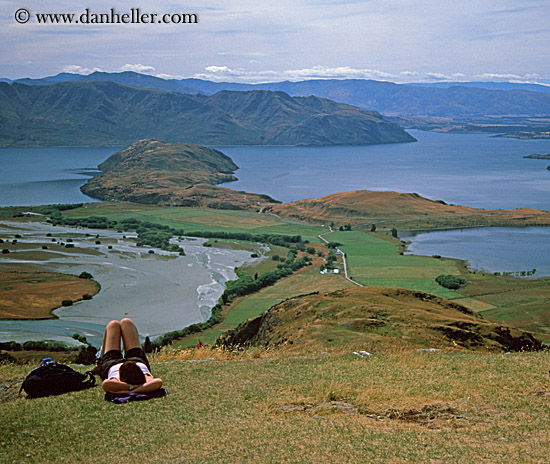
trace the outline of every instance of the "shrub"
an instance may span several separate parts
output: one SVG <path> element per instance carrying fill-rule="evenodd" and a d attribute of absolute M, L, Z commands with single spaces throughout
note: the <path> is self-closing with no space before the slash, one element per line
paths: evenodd
<path fill-rule="evenodd" d="M 13 351 L 21 351 L 22 347 L 20 343 L 14 341 L 11 341 L 7 342 L 0 342 L 0 350 Z"/>
<path fill-rule="evenodd" d="M 460 277 L 452 275 L 440 275 L 434 280 L 440 285 L 446 288 L 454 290 L 458 289 L 463 286 L 466 282 L 466 280 Z"/>
<path fill-rule="evenodd" d="M 76 333 L 72 335 L 72 338 L 82 343 L 87 343 L 87 341 L 86 337 L 81 335 L 77 333 Z"/>
<path fill-rule="evenodd" d="M 14 357 L 7 353 L 0 353 L 0 364 L 5 363 L 15 363 L 16 361 L 16 359 Z"/>
<path fill-rule="evenodd" d="M 65 307 L 73 305 L 73 300 L 69 299 L 64 299 L 61 304 Z"/>
<path fill-rule="evenodd" d="M 83 271 L 79 276 L 79 278 L 84 279 L 91 279 L 94 277 L 89 272 Z"/>
<path fill-rule="evenodd" d="M 47 348 L 47 343 L 44 341 L 25 341 L 22 346 L 23 350 L 28 351 L 36 350 L 37 351 L 45 351 Z"/>
<path fill-rule="evenodd" d="M 83 294 L 82 297 L 83 300 L 90 300 L 92 299 L 92 295 L 88 294 Z"/>

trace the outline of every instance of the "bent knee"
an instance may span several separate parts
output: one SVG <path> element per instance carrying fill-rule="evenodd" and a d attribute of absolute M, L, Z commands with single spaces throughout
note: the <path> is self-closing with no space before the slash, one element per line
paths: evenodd
<path fill-rule="evenodd" d="M 112 320 L 107 324 L 106 329 L 108 329 L 112 328 L 112 329 L 116 328 L 120 329 L 121 324 L 119 321 L 115 320 Z"/>

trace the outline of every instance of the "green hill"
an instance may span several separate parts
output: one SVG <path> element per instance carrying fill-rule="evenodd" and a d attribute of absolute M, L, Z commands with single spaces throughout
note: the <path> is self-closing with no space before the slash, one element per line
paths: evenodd
<path fill-rule="evenodd" d="M 0 83 L 0 146 L 63 145 L 122 145 L 146 138 L 150 138 L 173 142 L 184 142 L 214 145 L 283 144 L 324 145 L 407 142 L 416 140 L 398 126 L 382 118 L 379 114 L 348 105 L 315 98 L 293 98 L 281 92 L 260 91 L 244 92 L 226 92 L 208 97 L 203 95 L 187 95 L 108 82 L 68 82 L 49 85 L 33 85 Z"/>
<path fill-rule="evenodd" d="M 88 180 L 81 188 L 82 192 L 89 196 L 103 200 L 131 201 L 139 203 L 157 204 L 171 206 L 191 206 L 214 207 L 220 209 L 257 209 L 260 205 L 278 203 L 265 195 L 234 191 L 229 189 L 215 186 L 215 184 L 236 180 L 232 172 L 238 168 L 229 157 L 217 150 L 194 144 L 166 143 L 155 140 L 141 140 L 117 152 L 98 166 L 103 173 Z"/>
<path fill-rule="evenodd" d="M 221 337 L 220 343 L 227 347 L 245 345 L 270 347 L 288 344 L 297 350 L 328 349 L 332 346 L 357 350 L 365 346 L 379 349 L 383 346 L 429 348 L 445 348 L 460 347 L 477 351 L 521 351 L 540 350 L 544 346 L 529 333 L 491 322 L 459 304 L 418 291 L 385 287 L 364 287 L 325 292 L 320 292 L 292 298 L 272 307 L 260 316 L 244 322 Z"/>

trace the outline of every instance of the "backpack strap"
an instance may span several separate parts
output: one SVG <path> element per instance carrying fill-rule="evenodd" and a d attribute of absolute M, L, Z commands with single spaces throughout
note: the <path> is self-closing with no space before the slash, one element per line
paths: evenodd
<path fill-rule="evenodd" d="M 84 389 L 89 388 L 95 386 L 96 382 L 96 378 L 95 377 L 91 372 L 92 371 L 86 371 L 85 375 L 86 377 L 82 380 L 81 384 L 81 388 Z"/>

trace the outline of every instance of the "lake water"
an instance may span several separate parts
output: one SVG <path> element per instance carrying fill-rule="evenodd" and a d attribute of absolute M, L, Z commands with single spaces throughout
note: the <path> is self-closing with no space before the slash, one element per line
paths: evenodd
<path fill-rule="evenodd" d="M 315 147 L 274 147 L 240 146 L 216 147 L 232 158 L 240 168 L 235 174 L 240 180 L 224 185 L 230 188 L 266 194 L 284 202 L 324 196 L 332 193 L 363 189 L 414 192 L 431 199 L 441 199 L 448 203 L 481 208 L 507 208 L 527 207 L 550 209 L 550 171 L 546 170 L 550 161 L 523 159 L 525 155 L 535 153 L 550 154 L 550 140 L 519 140 L 490 137 L 485 135 L 441 134 L 417 131 L 409 131 L 419 140 L 415 143 L 362 146 Z M 0 206 L 31 205 L 94 201 L 80 192 L 79 187 L 90 177 L 98 173 L 95 167 L 121 147 L 54 147 L 38 148 L 0 148 Z M 418 254 L 450 256 L 469 260 L 472 267 L 495 271 L 519 271 L 537 269 L 536 276 L 550 275 L 550 228 L 488 228 L 456 231 L 438 231 L 410 235 L 411 251 Z"/>
<path fill-rule="evenodd" d="M 401 240 L 409 240 L 413 242 L 408 248 L 408 253 L 431 256 L 438 255 L 454 258 L 466 259 L 472 269 L 493 272 L 516 272 L 536 270 L 535 277 L 550 276 L 550 228 L 533 227 L 519 228 L 478 228 L 438 231 L 429 231 L 414 233 L 399 233 Z"/>
<path fill-rule="evenodd" d="M 315 147 L 255 147 L 251 146 L 223 147 L 218 148 L 231 157 L 240 168 L 235 174 L 240 180 L 223 185 L 230 188 L 266 194 L 285 202 L 308 198 L 316 198 L 333 193 L 355 190 L 393 190 L 401 192 L 414 192 L 431 199 L 480 208 L 507 208 L 527 207 L 550 209 L 550 172 L 545 169 L 550 164 L 548 160 L 523 159 L 523 156 L 535 153 L 550 154 L 550 140 L 518 140 L 474 134 L 442 134 L 430 132 L 409 131 L 419 142 L 363 146 Z"/>
<path fill-rule="evenodd" d="M 64 203 L 74 203 L 96 201 L 80 193 L 79 189 L 87 179 L 99 173 L 97 166 L 120 148 L 106 147 L 43 147 L 21 148 L 0 148 L 0 206 L 38 205 Z"/>

